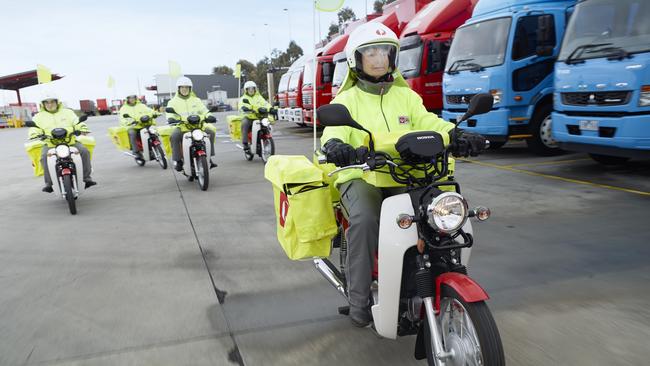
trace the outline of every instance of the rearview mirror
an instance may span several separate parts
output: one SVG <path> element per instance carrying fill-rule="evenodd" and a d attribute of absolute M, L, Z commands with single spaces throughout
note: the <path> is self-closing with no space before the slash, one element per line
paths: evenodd
<path fill-rule="evenodd" d="M 244 103 L 249 104 L 250 104 L 249 100 L 246 98 L 244 98 L 243 101 Z"/>
<path fill-rule="evenodd" d="M 122 117 L 125 118 L 130 118 L 129 114 L 123 114 Z"/>
<path fill-rule="evenodd" d="M 175 108 L 170 107 L 166 107 L 165 110 L 166 113 L 171 113 L 176 114 L 176 113 L 174 109 Z"/>
<path fill-rule="evenodd" d="M 463 121 L 473 116 L 483 114 L 489 112 L 492 108 L 494 99 L 492 95 L 488 93 L 481 93 L 473 96 L 470 101 L 467 112 L 465 114 L 459 121 Z"/>
<path fill-rule="evenodd" d="M 209 112 L 217 112 L 219 108 L 216 106 L 212 106 L 214 107 L 209 108 Z"/>
<path fill-rule="evenodd" d="M 26 127 L 37 127 L 37 125 L 32 121 L 25 121 L 24 123 Z"/>
<path fill-rule="evenodd" d="M 89 118 L 88 117 L 87 115 L 81 115 L 83 116 L 79 117 L 78 123 L 80 123 L 85 121 Z"/>
<path fill-rule="evenodd" d="M 322 106 L 317 109 L 317 115 L 321 125 L 326 126 L 346 126 L 361 130 L 365 129 L 355 121 L 353 119 L 350 114 L 348 110 L 344 105 L 340 104 L 328 104 Z"/>

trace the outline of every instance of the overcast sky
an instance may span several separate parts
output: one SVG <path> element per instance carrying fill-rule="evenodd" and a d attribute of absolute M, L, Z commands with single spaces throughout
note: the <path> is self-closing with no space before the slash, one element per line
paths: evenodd
<path fill-rule="evenodd" d="M 144 86 L 153 84 L 153 75 L 168 72 L 168 59 L 179 63 L 185 74 L 209 74 L 212 67 L 223 64 L 233 67 L 238 59 L 243 58 L 254 62 L 269 54 L 269 48 L 287 49 L 290 30 L 292 38 L 308 53 L 313 48 L 312 35 L 312 0 L 185 0 L 181 1 L 123 0 L 100 1 L 44 0 L 2 0 L 0 76 L 31 70 L 41 63 L 65 78 L 51 83 L 22 89 L 21 94 L 23 102 L 37 102 L 47 88 L 55 92 L 72 108 L 79 108 L 79 99 L 120 98 L 137 92 L 139 78 L 141 94 L 145 93 Z M 344 5 L 352 8 L 359 18 L 372 10 L 372 0 L 345 0 Z M 320 27 L 323 38 L 331 22 L 336 20 L 336 13 L 320 13 Z M 16 94 L 12 91 L 0 91 L 0 106 L 16 101 Z M 109 74 L 116 80 L 116 92 L 106 87 Z M 145 94 L 152 100 L 153 94 Z"/>

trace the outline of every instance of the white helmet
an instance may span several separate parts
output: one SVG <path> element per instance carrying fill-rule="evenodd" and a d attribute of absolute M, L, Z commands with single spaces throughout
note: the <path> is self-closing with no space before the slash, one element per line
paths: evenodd
<path fill-rule="evenodd" d="M 253 88 L 257 89 L 257 86 L 255 82 L 253 81 L 246 81 L 244 85 L 244 90 L 247 90 L 249 88 Z"/>
<path fill-rule="evenodd" d="M 176 89 L 177 89 L 182 86 L 187 86 L 191 88 L 193 87 L 193 85 L 192 80 L 187 77 L 183 76 L 179 78 L 178 79 L 176 83 Z"/>
<path fill-rule="evenodd" d="M 357 72 L 361 72 L 361 50 L 380 47 L 386 49 L 389 53 L 389 64 L 392 73 L 396 68 L 397 62 L 397 57 L 399 53 L 399 41 L 395 33 L 382 23 L 376 22 L 368 22 L 356 28 L 349 36 L 345 49 L 346 56 L 349 67 Z"/>
<path fill-rule="evenodd" d="M 56 100 L 58 103 L 59 98 L 58 97 L 55 93 L 51 92 L 46 92 L 41 99 L 41 102 L 43 102 L 47 100 Z"/>

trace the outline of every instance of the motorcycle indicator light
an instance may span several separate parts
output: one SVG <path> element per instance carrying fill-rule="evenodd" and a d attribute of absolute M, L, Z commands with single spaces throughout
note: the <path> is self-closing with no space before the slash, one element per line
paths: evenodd
<path fill-rule="evenodd" d="M 480 221 L 485 221 L 491 216 L 491 212 L 489 208 L 482 206 L 478 206 L 472 210 L 472 216 L 479 220 Z"/>
<path fill-rule="evenodd" d="M 431 227 L 443 233 L 453 233 L 460 229 L 466 221 L 468 216 L 468 206 L 466 201 L 460 194 L 453 192 L 445 192 L 434 198 L 427 208 L 427 221 Z"/>
<path fill-rule="evenodd" d="M 66 158 L 70 156 L 70 149 L 68 146 L 64 145 L 57 145 L 55 149 L 56 155 L 60 158 Z"/>
<path fill-rule="evenodd" d="M 203 131 L 202 131 L 198 129 L 194 129 L 191 134 L 193 139 L 196 141 L 200 141 L 203 139 L 204 135 Z"/>
<path fill-rule="evenodd" d="M 413 218 L 411 215 L 405 214 L 399 214 L 396 220 L 398 226 L 402 229 L 407 229 L 411 226 L 413 222 Z"/>

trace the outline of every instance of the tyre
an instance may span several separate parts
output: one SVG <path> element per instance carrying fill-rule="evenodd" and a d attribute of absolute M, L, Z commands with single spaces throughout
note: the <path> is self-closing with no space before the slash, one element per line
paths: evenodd
<path fill-rule="evenodd" d="M 261 149 L 261 156 L 262 160 L 263 160 L 265 164 L 271 156 L 275 154 L 275 147 L 273 138 L 270 138 L 266 139 L 260 139 Z"/>
<path fill-rule="evenodd" d="M 592 159 L 601 164 L 606 165 L 622 165 L 626 163 L 631 159 L 627 157 L 612 156 L 597 154 L 589 154 Z"/>
<path fill-rule="evenodd" d="M 197 181 L 200 189 L 204 191 L 207 190 L 209 183 L 209 167 L 206 156 L 199 156 L 196 160 L 197 164 L 196 171 Z"/>
<path fill-rule="evenodd" d="M 551 104 L 547 104 L 540 107 L 534 114 L 530 123 L 530 130 L 532 137 L 526 140 L 529 149 L 537 155 L 546 156 L 552 156 L 561 154 L 563 151 L 560 149 L 558 144 L 552 136 L 552 123 L 551 114 L 553 110 L 553 106 Z"/>
<path fill-rule="evenodd" d="M 157 145 L 154 149 L 154 154 L 155 158 L 158 162 L 162 169 L 167 169 L 168 165 L 166 157 L 163 149 L 161 145 Z"/>
<path fill-rule="evenodd" d="M 466 303 L 455 290 L 443 284 L 441 288 L 440 313 L 438 320 L 441 327 L 441 336 L 445 350 L 449 352 L 453 350 L 454 355 L 448 360 L 448 364 L 461 365 L 505 366 L 505 358 L 501 339 L 496 325 L 489 309 L 484 301 Z M 431 336 L 428 324 L 425 318 L 424 323 L 425 347 L 428 365 L 435 365 Z"/>
<path fill-rule="evenodd" d="M 73 191 L 72 176 L 70 175 L 63 175 L 63 183 L 65 194 L 65 198 L 68 204 L 69 210 L 72 215 L 74 215 L 77 213 L 76 206 L 76 201 L 75 196 Z"/>

